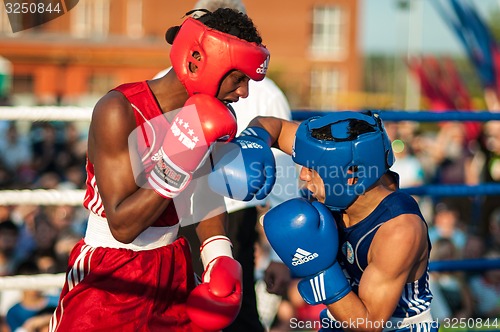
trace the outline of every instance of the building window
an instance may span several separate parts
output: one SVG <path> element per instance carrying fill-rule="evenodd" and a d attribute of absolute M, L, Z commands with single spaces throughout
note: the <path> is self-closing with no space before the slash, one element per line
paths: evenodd
<path fill-rule="evenodd" d="M 318 6 L 313 9 L 312 33 L 311 40 L 311 51 L 313 56 L 318 57 L 334 58 L 336 59 L 345 57 L 347 53 L 348 28 L 347 15 L 346 10 L 339 6 Z"/>
<path fill-rule="evenodd" d="M 338 69 L 318 68 L 311 71 L 311 105 L 316 108 L 321 109 L 330 109 L 335 107 L 335 100 L 343 85 L 342 73 Z"/>
<path fill-rule="evenodd" d="M 74 37 L 81 38 L 98 38 L 107 37 L 109 30 L 109 9 L 110 7 L 109 0 L 86 0 L 84 1 L 80 1 L 78 5 L 71 12 L 72 17 L 71 26 L 71 32 Z"/>
<path fill-rule="evenodd" d="M 128 0 L 127 11 L 127 35 L 132 38 L 141 38 L 144 34 L 142 15 L 143 15 L 143 0 Z"/>

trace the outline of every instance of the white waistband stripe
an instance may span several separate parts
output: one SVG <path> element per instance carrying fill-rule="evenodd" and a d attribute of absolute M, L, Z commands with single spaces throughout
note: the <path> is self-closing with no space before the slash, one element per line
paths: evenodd
<path fill-rule="evenodd" d="M 178 224 L 172 226 L 158 227 L 150 227 L 143 231 L 133 242 L 126 244 L 116 240 L 111 233 L 106 219 L 90 213 L 85 237 L 85 243 L 90 246 L 95 247 L 119 248 L 135 250 L 133 251 L 149 250 L 161 247 L 173 243 L 177 237 L 179 226 Z"/>

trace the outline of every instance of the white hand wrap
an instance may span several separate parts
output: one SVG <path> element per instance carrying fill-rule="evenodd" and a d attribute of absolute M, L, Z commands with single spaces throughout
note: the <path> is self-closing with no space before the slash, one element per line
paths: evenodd
<path fill-rule="evenodd" d="M 233 259 L 232 250 L 232 244 L 229 238 L 225 236 L 221 235 L 216 235 L 205 240 L 200 248 L 200 255 L 203 265 L 205 271 L 203 275 L 203 282 L 208 282 L 210 279 L 210 272 L 212 265 L 211 263 L 217 258 L 223 256 L 227 256 Z"/>

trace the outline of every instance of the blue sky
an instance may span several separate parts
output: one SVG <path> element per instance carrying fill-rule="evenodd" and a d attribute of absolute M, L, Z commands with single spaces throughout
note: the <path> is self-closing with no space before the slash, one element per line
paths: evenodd
<path fill-rule="evenodd" d="M 362 50 L 366 52 L 374 51 L 387 53 L 404 52 L 409 48 L 411 53 L 434 53 L 445 54 L 463 52 L 461 46 L 451 31 L 445 24 L 430 1 L 446 1 L 444 0 L 411 0 L 415 6 L 415 10 L 411 12 L 399 10 L 396 5 L 398 0 L 361 0 L 360 13 L 360 39 Z M 489 10 L 500 8 L 500 0 L 469 0 L 475 5 L 485 19 Z"/>

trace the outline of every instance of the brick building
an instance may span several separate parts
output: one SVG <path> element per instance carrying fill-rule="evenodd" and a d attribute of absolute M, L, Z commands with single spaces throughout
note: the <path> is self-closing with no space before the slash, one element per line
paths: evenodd
<path fill-rule="evenodd" d="M 92 105 L 100 95 L 120 83 L 150 78 L 160 70 L 169 66 L 169 46 L 163 39 L 166 28 L 182 23 L 182 15 L 193 7 L 195 0 L 184 1 L 134 0 L 85 0 L 80 2 L 70 11 L 50 22 L 13 34 L 5 11 L 0 11 L 0 55 L 12 62 L 13 74 L 12 94 L 16 103 L 41 104 Z M 358 0 L 317 0 L 283 1 L 246 0 L 247 12 L 262 34 L 264 42 L 271 51 L 269 74 L 284 90 L 294 108 L 333 109 L 343 106 L 342 94 L 358 92 L 361 86 L 361 58 L 357 41 L 358 29 Z"/>

